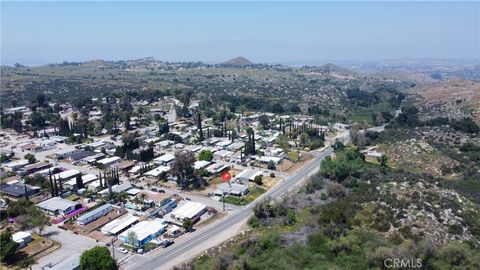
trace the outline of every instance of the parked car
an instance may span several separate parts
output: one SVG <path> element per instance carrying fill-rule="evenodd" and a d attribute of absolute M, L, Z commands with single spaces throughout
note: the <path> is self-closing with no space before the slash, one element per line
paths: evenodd
<path fill-rule="evenodd" d="M 128 250 L 122 247 L 120 247 L 116 249 L 121 253 L 126 254 L 128 253 Z"/>
<path fill-rule="evenodd" d="M 169 240 L 165 240 L 162 244 L 162 247 L 165 248 L 173 244 L 174 242 L 174 240 L 172 239 L 167 239 Z"/>

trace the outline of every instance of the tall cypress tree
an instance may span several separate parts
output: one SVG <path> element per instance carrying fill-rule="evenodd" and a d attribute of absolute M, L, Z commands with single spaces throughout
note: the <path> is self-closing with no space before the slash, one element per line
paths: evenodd
<path fill-rule="evenodd" d="M 55 197 L 55 190 L 51 174 L 49 176 L 50 192 L 52 197 Z"/>
<path fill-rule="evenodd" d="M 203 141 L 204 139 L 204 137 L 202 127 L 202 122 L 200 113 L 197 109 L 197 128 L 199 132 L 199 141 Z"/>
<path fill-rule="evenodd" d="M 55 196 L 58 196 L 58 189 L 57 178 L 55 177 L 53 177 L 54 185 L 54 192 Z"/>
<path fill-rule="evenodd" d="M 29 200 L 27 186 L 25 183 L 24 185 L 25 199 L 28 201 Z"/>
<path fill-rule="evenodd" d="M 59 184 L 60 190 L 60 194 L 63 193 L 63 186 L 62 179 L 59 178 Z"/>
<path fill-rule="evenodd" d="M 79 189 L 83 188 L 83 180 L 81 174 L 78 174 L 76 177 L 76 183 L 77 189 Z"/>

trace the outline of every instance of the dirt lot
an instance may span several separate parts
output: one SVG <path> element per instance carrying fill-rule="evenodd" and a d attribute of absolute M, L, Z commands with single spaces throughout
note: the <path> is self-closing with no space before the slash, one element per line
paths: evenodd
<path fill-rule="evenodd" d="M 95 230 L 91 232 L 86 236 L 92 237 L 91 238 L 99 241 L 105 243 L 110 243 L 112 239 L 116 238 L 112 236 L 108 236 L 99 231 Z"/>
<path fill-rule="evenodd" d="M 308 154 L 303 154 L 299 161 L 294 163 L 292 161 L 288 160 L 283 160 L 281 164 L 277 165 L 277 170 L 283 172 L 295 172 L 300 169 L 313 158 L 313 156 Z"/>
<path fill-rule="evenodd" d="M 269 189 L 280 181 L 284 179 L 283 178 L 278 176 L 275 176 L 275 178 L 270 177 L 269 175 L 264 175 L 262 179 L 263 184 L 264 185 L 260 186 L 268 190 Z"/>
<path fill-rule="evenodd" d="M 32 234 L 32 242 L 28 243 L 28 245 L 20 250 L 21 252 L 25 252 L 29 256 L 34 256 L 54 246 L 55 242 L 50 239 L 42 237 L 36 234 Z"/>

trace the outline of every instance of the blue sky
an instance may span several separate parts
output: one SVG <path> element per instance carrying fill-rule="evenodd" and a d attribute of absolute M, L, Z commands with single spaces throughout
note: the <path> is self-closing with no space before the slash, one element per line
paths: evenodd
<path fill-rule="evenodd" d="M 480 2 L 250 2 L 37 2 L 1 2 L 1 56 L 2 64 L 11 64 L 18 62 L 28 64 L 41 64 L 65 61 L 79 61 L 97 59 L 118 60 L 152 56 L 161 60 L 176 61 L 197 61 L 218 62 L 241 55 L 256 62 L 273 62 L 347 60 L 371 60 L 409 58 L 480 58 Z"/>

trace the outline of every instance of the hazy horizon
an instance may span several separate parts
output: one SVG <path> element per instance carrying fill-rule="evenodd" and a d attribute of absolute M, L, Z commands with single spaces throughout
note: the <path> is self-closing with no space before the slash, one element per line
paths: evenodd
<path fill-rule="evenodd" d="M 278 3 L 266 2 L 118 2 L 2 2 L 1 51 L 1 65 L 11 65 L 18 62 L 27 65 L 39 65 L 66 61 L 121 60 L 151 57 L 164 61 L 202 61 L 208 63 L 218 63 L 240 55 L 256 63 L 333 62 L 346 61 L 373 61 L 393 59 L 480 59 L 480 2 L 474 2 L 282 2 Z"/>

